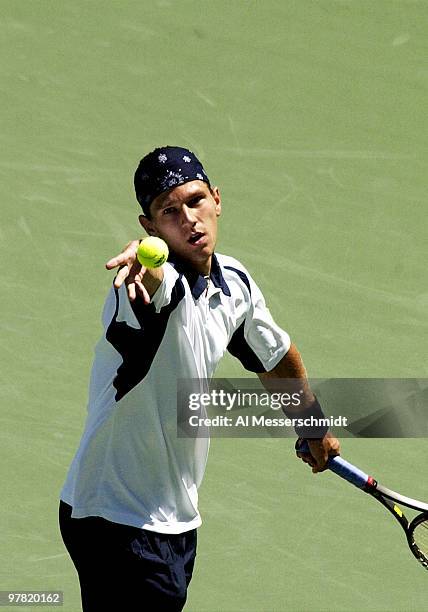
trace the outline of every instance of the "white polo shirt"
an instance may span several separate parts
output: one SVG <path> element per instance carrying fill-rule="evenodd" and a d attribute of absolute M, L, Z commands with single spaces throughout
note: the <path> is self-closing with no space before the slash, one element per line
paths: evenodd
<path fill-rule="evenodd" d="M 272 370 L 290 348 L 290 337 L 274 323 L 259 289 L 241 264 L 233 258 L 217 254 L 213 256 L 210 283 L 180 262 L 169 262 L 164 265 L 164 279 L 148 306 L 138 300 L 130 304 L 125 286 L 110 290 L 103 312 L 104 333 L 96 347 L 90 383 L 87 421 L 81 441 L 68 473 L 60 498 L 73 507 L 72 517 L 100 516 L 111 521 L 163 533 L 178 534 L 201 525 L 197 491 L 203 477 L 210 443 L 207 438 L 177 438 L 177 378 L 211 378 L 221 357 L 228 350 L 239 359 L 247 370 L 261 372 Z"/>

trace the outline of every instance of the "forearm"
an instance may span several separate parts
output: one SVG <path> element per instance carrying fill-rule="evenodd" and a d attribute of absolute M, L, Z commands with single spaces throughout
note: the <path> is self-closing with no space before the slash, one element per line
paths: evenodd
<path fill-rule="evenodd" d="M 164 275 L 163 268 L 162 266 L 158 268 L 147 268 L 142 276 L 141 280 L 136 278 L 143 285 L 147 291 L 150 297 L 152 297 L 162 282 Z"/>
<path fill-rule="evenodd" d="M 315 398 L 309 386 L 307 379 L 307 373 L 299 352 L 295 345 L 291 344 L 290 348 L 273 370 L 258 375 L 264 386 L 269 390 L 275 385 L 275 379 L 297 379 L 296 383 L 303 392 L 302 397 L 302 405 L 300 409 L 304 408 L 314 402 Z"/>
<path fill-rule="evenodd" d="M 293 343 L 289 350 L 273 370 L 259 375 L 260 380 L 270 392 L 275 384 L 275 379 L 295 379 L 301 395 L 301 401 L 295 410 L 287 408 L 286 413 L 288 417 L 297 417 L 306 416 L 311 413 L 318 417 L 323 416 L 322 411 L 314 395 L 309 387 L 306 370 L 299 352 Z M 298 454 L 302 459 L 311 466 L 313 472 L 325 471 L 329 454 L 334 455 L 340 453 L 339 441 L 327 431 L 318 428 L 309 432 L 308 441 L 310 454 Z M 296 428 L 296 432 L 298 436 L 306 437 L 303 432 Z M 291 383 L 292 388 L 295 383 Z"/>
<path fill-rule="evenodd" d="M 282 411 L 289 418 L 297 420 L 293 422 L 297 436 L 312 438 L 323 438 L 329 429 L 324 425 L 317 425 L 320 419 L 324 419 L 324 414 L 308 383 L 306 370 L 299 352 L 293 343 L 289 350 L 273 370 L 261 375 L 260 378 L 266 389 L 271 392 L 280 392 L 293 400 L 283 406 Z"/>

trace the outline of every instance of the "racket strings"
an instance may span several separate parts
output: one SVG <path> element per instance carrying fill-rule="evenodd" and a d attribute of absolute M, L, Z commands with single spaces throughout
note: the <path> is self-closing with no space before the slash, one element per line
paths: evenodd
<path fill-rule="evenodd" d="M 428 559 L 428 517 L 423 521 L 416 525 L 413 531 L 413 539 L 416 545 L 423 555 Z"/>

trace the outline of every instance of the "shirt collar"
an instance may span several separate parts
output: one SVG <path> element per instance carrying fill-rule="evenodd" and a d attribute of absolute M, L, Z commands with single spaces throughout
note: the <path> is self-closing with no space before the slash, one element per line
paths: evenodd
<path fill-rule="evenodd" d="M 187 280 L 193 296 L 197 300 L 207 288 L 207 281 L 205 277 L 188 266 L 184 261 L 177 258 L 174 254 L 170 253 L 168 260 L 178 272 L 181 272 Z M 213 254 L 211 262 L 210 279 L 214 286 L 218 288 L 227 296 L 231 296 L 230 290 L 224 279 L 220 264 L 215 254 Z"/>

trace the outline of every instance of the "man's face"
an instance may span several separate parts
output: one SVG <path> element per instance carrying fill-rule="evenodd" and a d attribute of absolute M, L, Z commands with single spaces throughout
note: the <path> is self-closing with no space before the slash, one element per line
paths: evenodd
<path fill-rule="evenodd" d="M 150 235 L 158 236 L 166 241 L 172 252 L 195 268 L 200 273 L 207 274 L 210 268 L 211 258 L 215 248 L 217 237 L 217 219 L 221 212 L 221 201 L 219 191 L 215 187 L 212 192 L 204 181 L 195 180 L 176 187 L 158 196 L 150 205 L 151 219 L 140 215 L 140 222 Z"/>

